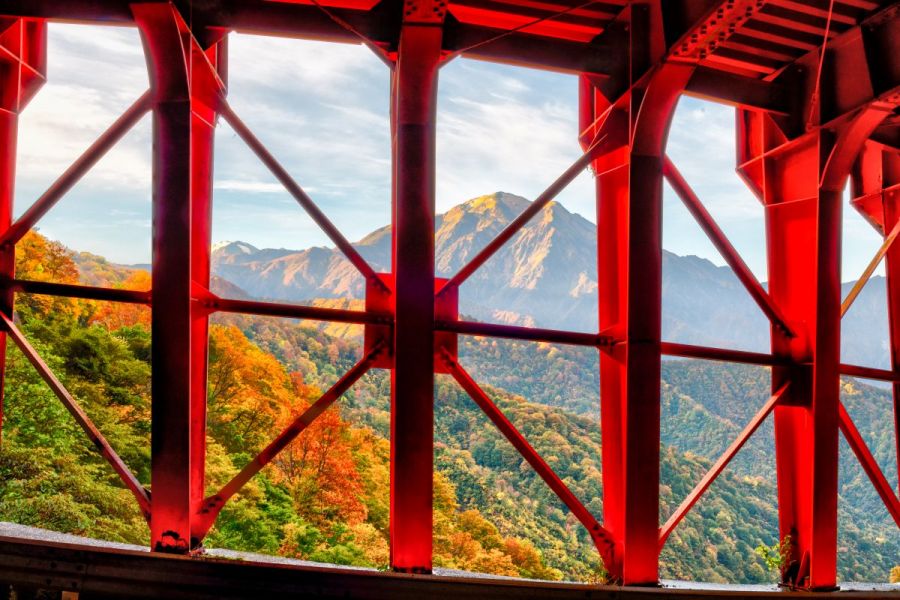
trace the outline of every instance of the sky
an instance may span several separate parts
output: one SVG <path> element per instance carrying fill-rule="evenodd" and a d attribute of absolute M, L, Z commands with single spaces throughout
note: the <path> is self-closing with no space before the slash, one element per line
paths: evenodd
<path fill-rule="evenodd" d="M 233 108 L 352 242 L 390 221 L 390 157 L 387 67 L 365 47 L 235 34 L 229 38 L 229 100 Z M 577 141 L 577 78 L 567 75 L 456 58 L 440 72 L 437 136 L 437 212 L 474 197 L 502 190 L 533 199 L 582 153 Z M 15 212 L 20 215 L 85 148 L 148 87 L 146 64 L 136 28 L 49 24 L 48 82 L 20 116 Z M 148 115 L 39 223 L 40 232 L 76 250 L 93 252 L 125 265 L 150 261 L 151 133 Z M 673 120 L 667 152 L 759 279 L 766 280 L 763 207 L 735 174 L 734 110 L 724 106 L 684 96 Z M 220 121 L 216 131 L 213 225 L 213 241 L 242 240 L 259 247 L 299 249 L 330 242 L 226 124 Z M 664 248 L 680 255 L 698 255 L 720 265 L 725 263 L 667 185 L 664 198 Z M 845 203 L 843 280 L 856 280 L 881 243 L 874 230 Z M 566 208 L 596 222 L 593 176 L 585 171 L 557 198 Z"/>

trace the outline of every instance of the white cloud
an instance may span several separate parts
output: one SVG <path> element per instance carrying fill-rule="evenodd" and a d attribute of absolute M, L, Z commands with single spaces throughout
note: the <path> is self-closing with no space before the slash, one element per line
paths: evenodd
<path fill-rule="evenodd" d="M 441 72 L 441 81 L 448 91 L 441 95 L 438 116 L 438 164 L 437 187 L 438 209 L 444 210 L 465 199 L 496 191 L 506 191 L 534 199 L 581 155 L 581 150 L 577 142 L 577 118 L 573 104 L 553 98 L 554 93 L 574 95 L 578 84 L 574 77 L 547 74 L 544 88 L 534 86 L 526 78 L 534 75 L 524 70 L 461 60 L 450 64 Z M 570 209 L 593 219 L 593 185 L 587 176 L 577 179 L 559 198 Z"/>
<path fill-rule="evenodd" d="M 232 191 L 233 192 L 247 192 L 257 194 L 286 193 L 284 186 L 277 182 L 275 183 L 226 179 L 216 179 L 214 186 L 215 189 Z M 307 192 L 312 191 L 307 189 Z"/>
<path fill-rule="evenodd" d="M 351 240 L 390 221 L 389 70 L 365 47 L 230 34 L 230 101 L 239 115 Z M 474 196 L 501 190 L 535 198 L 582 153 L 577 141 L 577 82 L 575 77 L 458 59 L 442 69 L 440 76 L 437 152 L 437 198 L 439 211 Z M 49 81 L 21 116 L 16 207 L 20 213 L 148 87 L 147 68 L 137 30 L 130 28 L 54 24 L 49 29 Z M 143 119 L 40 224 L 73 248 L 102 252 L 123 263 L 149 260 L 150 118 Z M 763 209 L 735 173 L 734 110 L 688 98 L 681 102 L 671 132 L 668 151 L 698 195 L 760 277 L 765 278 Z M 215 230 L 217 237 L 246 240 L 258 245 L 301 247 L 329 242 L 227 125 L 221 123 L 216 137 Z M 722 262 L 672 192 L 666 193 L 666 247 L 681 253 L 695 253 Z M 855 277 L 878 245 L 877 235 L 847 207 L 845 211 L 845 275 Z M 558 198 L 566 207 L 594 220 L 594 181 L 585 172 Z"/>

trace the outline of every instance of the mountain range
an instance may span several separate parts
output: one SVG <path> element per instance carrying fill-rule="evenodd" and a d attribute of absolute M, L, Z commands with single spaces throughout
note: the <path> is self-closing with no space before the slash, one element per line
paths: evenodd
<path fill-rule="evenodd" d="M 598 354 L 592 349 L 464 336 L 460 341 L 460 360 L 591 510 L 601 514 Z M 506 535 L 522 535 L 542 553 L 547 565 L 578 579 L 591 559 L 590 544 L 516 452 L 502 441 L 473 404 L 444 375 L 436 378 L 435 427 L 436 463 L 441 474 L 455 487 L 458 510 L 476 510 Z M 592 329 L 595 303 L 593 224 L 552 204 L 462 288 L 462 313 L 485 320 Z M 759 543 L 772 544 L 777 518 L 771 420 L 764 424 L 674 534 L 662 554 L 662 576 L 707 581 L 763 581 L 768 577 L 753 550 Z M 770 395 L 770 375 L 765 367 L 686 360 L 665 361 L 661 381 L 660 516 L 663 521 Z M 251 297 L 359 309 L 362 281 L 335 251 L 322 247 L 302 251 L 258 249 L 242 241 L 215 245 L 213 290 L 226 297 Z M 731 272 L 702 259 L 665 253 L 664 260 L 664 328 L 666 339 L 765 350 L 766 324 Z M 358 328 L 321 328 L 302 322 L 245 315 L 217 315 L 215 328 L 228 327 L 308 384 L 324 390 L 359 358 Z M 842 580 L 882 580 L 900 555 L 898 530 L 843 441 L 840 459 L 839 570 Z M 496 193 L 464 203 L 438 218 L 438 271 L 450 275 L 528 204 L 524 199 Z M 844 378 L 841 397 L 892 485 L 896 485 L 895 450 L 889 392 Z M 355 427 L 371 431 L 386 444 L 389 434 L 389 375 L 378 369 L 364 376 L 342 402 L 341 414 Z M 844 335 L 877 360 L 878 348 L 871 340 L 885 337 L 886 328 L 871 325 L 876 318 L 884 319 L 884 280 L 874 280 L 847 317 L 867 324 L 867 335 Z M 137 269 L 124 269 L 93 255 L 73 254 L 80 282 L 95 285 L 128 285 Z M 384 227 L 363 238 L 357 246 L 379 271 L 387 265 L 390 231 Z M 265 550 L 246 523 L 235 527 L 228 546 L 251 551 Z M 384 531 L 384 505 L 379 499 L 372 504 L 373 526 Z M 257 527 L 275 539 L 282 535 L 276 525 Z M 126 327 L 105 334 L 124 339 L 131 335 Z M 48 343 L 67 338 L 49 330 Z M 130 320 L 119 318 L 106 321 L 119 328 Z M 254 356 L 258 352 L 247 345 L 241 355 Z M 0 519 L 4 516 L 3 493 L 0 488 Z M 386 474 L 383 455 L 374 460 Z M 63 342 L 59 356 L 72 354 Z M 366 453 L 359 464 L 374 464 Z M 24 523 L 17 512 L 6 518 Z"/>
<path fill-rule="evenodd" d="M 460 288 L 460 312 L 477 320 L 583 331 L 597 330 L 597 228 L 593 223 L 553 201 L 524 227 Z M 663 340 L 754 351 L 768 351 L 769 327 L 766 319 L 731 270 L 696 256 L 681 256 L 663 251 Z M 300 250 L 259 248 L 243 241 L 217 243 L 212 254 L 213 273 L 225 281 L 218 281 L 219 292 L 239 293 L 228 282 L 250 297 L 289 302 L 309 302 L 315 299 L 364 298 L 364 279 L 335 248 L 313 247 Z M 438 277 L 452 276 L 526 207 L 530 201 L 513 194 L 499 192 L 469 200 L 435 217 L 436 271 Z M 884 277 L 872 277 L 844 319 L 842 361 L 882 368 L 889 368 L 888 335 Z M 376 229 L 353 245 L 376 271 L 390 271 L 390 226 Z M 852 284 L 846 283 L 842 292 L 845 296 Z"/>

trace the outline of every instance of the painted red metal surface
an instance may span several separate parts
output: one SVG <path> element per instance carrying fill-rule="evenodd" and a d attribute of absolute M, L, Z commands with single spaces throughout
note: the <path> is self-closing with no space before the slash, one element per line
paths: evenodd
<path fill-rule="evenodd" d="M 839 425 L 841 431 L 882 500 L 896 524 L 900 527 L 900 499 L 891 487 L 878 464 L 843 404 L 839 408 Z"/>
<path fill-rule="evenodd" d="M 131 6 L 148 56 L 152 92 L 154 144 L 152 310 L 152 390 L 151 465 L 153 486 L 151 523 L 151 545 L 155 550 L 187 552 L 201 542 L 193 533 L 198 510 L 204 498 L 206 418 L 207 314 L 192 302 L 193 286 L 208 287 L 212 178 L 212 150 L 216 112 L 225 88 L 215 69 L 217 47 L 201 48 L 178 11 L 169 4 L 150 3 Z"/>
<path fill-rule="evenodd" d="M 12 225 L 17 151 L 19 115 L 46 80 L 46 22 L 39 19 L 7 18 L 0 16 L 0 240 L 8 234 Z M 0 277 L 11 278 L 15 275 L 14 245 L 0 243 Z M 3 399 L 6 377 L 6 332 L 0 332 L 0 431 L 3 423 Z M 10 290 L 3 290 L 0 294 L 0 314 L 13 315 L 14 293 Z"/>
<path fill-rule="evenodd" d="M 380 314 L 376 311 L 358 311 L 292 304 L 245 300 L 227 299 L 215 296 L 199 301 L 211 312 L 220 312 L 244 314 L 334 322 L 361 324 L 390 324 L 392 320 L 390 313 L 384 313 Z"/>
<path fill-rule="evenodd" d="M 556 330 L 500 324 L 454 320 L 455 321 L 438 321 L 435 326 L 437 330 L 458 334 L 489 337 L 495 337 L 511 339 L 590 347 L 606 347 L 611 345 L 616 341 L 611 337 L 597 334 Z"/>
<path fill-rule="evenodd" d="M 876 142 L 867 142 L 853 167 L 853 205 L 885 238 L 885 264 L 888 314 L 889 318 L 890 355 L 892 372 L 896 374 L 900 369 L 900 245 L 887 243 L 887 238 L 900 224 L 900 152 Z M 894 376 L 892 385 L 897 465 L 900 470 L 900 378 Z"/>
<path fill-rule="evenodd" d="M 134 494 L 150 520 L 153 550 L 184 553 L 198 546 L 225 502 L 371 367 L 391 369 L 391 566 L 397 571 L 428 572 L 431 568 L 434 373 L 450 372 L 590 532 L 613 580 L 627 584 L 656 583 L 661 544 L 771 411 L 775 419 L 780 531 L 794 543 L 787 583 L 822 590 L 836 585 L 837 431 L 843 432 L 895 520 L 899 502 L 838 398 L 840 374 L 893 381 L 896 433 L 900 431 L 900 246 L 892 243 L 900 218 L 900 126 L 895 115 L 900 99 L 900 4 L 877 0 L 836 0 L 824 6 L 753 0 L 611 0 L 601 3 L 470 0 L 407 0 L 401 8 L 364 0 L 283 2 L 191 3 L 187 18 L 171 2 L 5 0 L 0 15 L 0 247 L 0 354 L 10 334 Z M 225 101 L 225 38 L 230 30 L 364 44 L 391 68 L 392 196 L 393 245 L 391 273 L 376 273 Z M 586 153 L 449 281 L 434 278 L 434 212 L 436 94 L 439 66 L 459 56 L 581 74 L 579 139 Z M 204 498 L 205 411 L 208 316 L 217 311 L 361 324 L 365 330 L 365 357 L 214 497 Z M 220 114 L 367 280 L 364 312 L 220 298 L 209 291 L 213 133 Z M 151 305 L 153 360 L 152 499 L 134 478 L 10 320 L 16 291 Z M 47 18 L 137 25 L 142 35 L 153 85 L 14 224 L 12 206 L 18 114 L 44 81 Z M 150 109 L 154 117 L 153 290 L 144 292 L 16 280 L 13 268 L 14 245 Z M 454 358 L 458 334 L 596 347 L 600 353 L 604 524 L 600 526 Z M 460 321 L 456 304 L 460 286 L 587 166 L 597 180 L 599 332 L 572 332 Z M 663 527 L 658 524 L 660 363 L 662 355 L 772 366 L 773 396 Z M 661 340 L 662 182 L 666 177 L 773 324 L 771 354 L 677 344 Z M 763 203 L 767 221 L 769 290 L 763 289 L 665 153 L 669 121 L 683 92 L 738 106 L 738 172 Z M 868 270 L 840 307 L 840 192 L 852 170 L 855 205 L 887 239 L 875 261 L 886 258 L 892 369 L 839 364 L 840 318 L 873 272 Z"/>
<path fill-rule="evenodd" d="M 438 68 L 441 56 L 441 28 L 445 7 L 428 0 L 407 0 L 394 70 L 391 79 L 391 117 L 394 166 L 393 178 L 393 214 L 394 332 L 391 402 L 391 456 L 390 531 L 391 563 L 394 569 L 411 572 L 430 572 L 432 559 L 432 502 L 434 403 L 434 291 L 435 146 Z"/>

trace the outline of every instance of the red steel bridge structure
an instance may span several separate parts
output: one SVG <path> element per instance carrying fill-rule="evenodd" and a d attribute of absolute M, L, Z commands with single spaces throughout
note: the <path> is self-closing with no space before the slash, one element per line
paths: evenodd
<path fill-rule="evenodd" d="M 792 540 L 785 584 L 815 590 L 834 589 L 836 582 L 839 435 L 843 434 L 899 527 L 900 501 L 839 399 L 841 374 L 892 382 L 895 433 L 900 432 L 900 243 L 900 139 L 900 4 L 877 0 L 221 0 L 129 2 L 125 0 L 2 0 L 0 12 L 0 338 L 21 348 L 133 494 L 148 521 L 154 552 L 186 554 L 198 549 L 224 503 L 371 368 L 391 369 L 390 563 L 395 572 L 431 572 L 434 374 L 451 374 L 587 529 L 613 580 L 626 585 L 657 584 L 659 553 L 672 531 L 766 417 L 774 416 L 780 537 Z M 376 273 L 227 103 L 227 38 L 230 31 L 366 45 L 391 70 L 393 272 Z M 435 279 L 434 255 L 436 94 L 440 67 L 459 56 L 576 74 L 580 80 L 580 140 L 584 154 L 451 279 Z M 365 357 L 215 495 L 204 495 L 208 317 L 218 311 L 363 324 L 365 328 Z M 229 124 L 367 280 L 364 312 L 220 298 L 209 291 L 213 134 L 220 118 Z M 152 309 L 152 492 L 136 478 L 17 328 L 12 318 L 15 293 L 47 294 L 149 305 Z M 16 280 L 14 245 L 148 111 L 153 114 L 153 290 L 145 292 Z M 12 218 L 18 117 L 45 81 L 47 21 L 132 25 L 141 33 L 151 81 L 150 87 L 17 220 Z M 591 514 L 456 360 L 456 339 L 463 334 L 595 347 L 600 354 L 603 518 Z M 585 168 L 596 178 L 600 331 L 592 334 L 469 322 L 457 317 L 458 287 Z M 666 523 L 659 523 L 660 362 L 663 355 L 768 365 L 772 373 L 772 396 Z M 752 353 L 661 341 L 662 181 L 667 179 L 771 323 L 771 353 Z M 765 211 L 769 283 L 763 288 L 665 153 L 668 125 L 682 93 L 736 106 L 737 170 Z M 892 369 L 884 370 L 840 363 L 841 318 L 882 259 L 886 263 Z M 884 238 L 884 243 L 847 298 L 840 297 L 842 193 L 849 180 L 853 205 Z"/>

